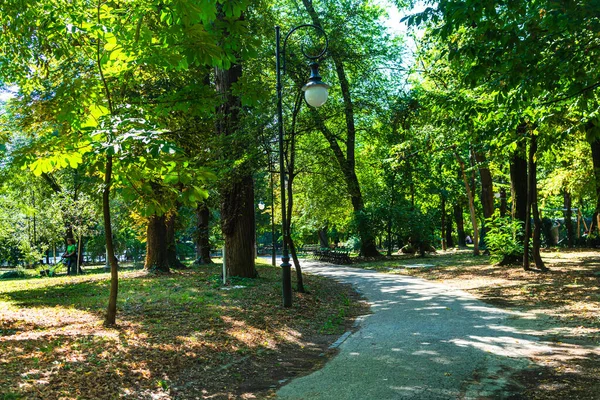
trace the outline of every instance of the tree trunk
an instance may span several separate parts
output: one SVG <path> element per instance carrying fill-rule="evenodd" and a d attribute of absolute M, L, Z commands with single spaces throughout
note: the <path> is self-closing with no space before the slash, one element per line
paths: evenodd
<path fill-rule="evenodd" d="M 252 177 L 247 177 L 245 181 L 234 183 L 231 189 L 224 193 L 221 206 L 222 230 L 225 238 L 226 256 L 225 260 L 227 268 L 228 276 L 232 276 L 253 278 L 258 276 L 255 266 L 255 227 L 254 204 L 254 185 Z"/>
<path fill-rule="evenodd" d="M 166 215 L 157 216 L 156 214 L 148 218 L 146 252 L 146 256 L 144 268 L 149 271 L 160 273 L 170 273 L 168 254 L 168 251 Z"/>
<path fill-rule="evenodd" d="M 176 232 L 176 226 L 177 214 L 176 210 L 173 210 L 167 214 L 165 219 L 166 227 L 167 255 L 168 264 L 170 268 L 179 269 L 183 269 L 188 267 L 180 261 L 177 255 Z"/>
<path fill-rule="evenodd" d="M 473 195 L 470 187 L 467 175 L 465 169 L 465 164 L 455 148 L 454 152 L 457 160 L 460 166 L 467 195 L 468 199 L 471 220 L 473 227 L 473 240 L 474 248 L 473 255 L 480 255 L 479 248 L 479 239 L 477 219 L 475 211 Z"/>
<path fill-rule="evenodd" d="M 527 161 L 525 158 L 525 142 L 521 141 L 512 156 L 510 163 L 511 192 L 512 200 L 512 215 L 514 219 L 517 219 L 525 223 L 528 215 L 527 200 L 527 181 Z"/>
<path fill-rule="evenodd" d="M 325 226 L 324 227 L 318 230 L 318 234 L 319 242 L 321 248 L 328 248 L 329 246 L 327 233 L 329 227 Z"/>
<path fill-rule="evenodd" d="M 297 282 L 297 291 L 300 293 L 307 293 L 303 284 L 303 277 L 301 268 L 299 260 L 297 256 L 295 245 L 292 238 L 288 235 L 288 244 L 291 256 L 295 267 Z"/>
<path fill-rule="evenodd" d="M 104 323 L 105 326 L 114 326 L 116 323 L 116 308 L 118 292 L 118 262 L 115 256 L 112 233 L 110 207 L 110 194 L 112 179 L 112 156 L 108 154 L 106 163 L 103 196 L 102 196 L 104 227 L 106 238 L 106 252 L 110 266 L 111 275 L 109 300 L 106 317 Z"/>
<path fill-rule="evenodd" d="M 595 182 L 596 196 L 596 202 L 595 211 L 592 218 L 589 229 L 590 235 L 596 228 L 600 234 L 600 225 L 597 221 L 600 210 L 600 138 L 597 137 L 594 141 L 590 143 Z M 593 125 L 591 122 L 586 125 L 586 131 L 589 131 L 593 129 Z"/>
<path fill-rule="evenodd" d="M 506 216 L 507 212 L 507 204 L 506 189 L 502 188 L 500 190 L 500 216 L 502 217 Z"/>
<path fill-rule="evenodd" d="M 533 247 L 532 251 L 534 260 L 536 267 L 542 271 L 546 271 L 548 270 L 545 266 L 540 253 L 541 239 L 540 241 L 541 223 L 541 219 L 540 221 L 537 200 L 537 194 L 536 165 L 535 158 L 537 150 L 537 135 L 533 134 L 531 136 L 528 165 L 529 169 L 528 184 L 528 202 L 531 207 L 534 226 L 533 235 Z"/>
<path fill-rule="evenodd" d="M 228 275 L 233 276 L 254 278 L 258 275 L 255 266 L 255 228 L 254 187 L 252 168 L 245 162 L 232 168 L 232 171 L 221 181 L 221 226 L 225 241 L 226 252 L 225 259 Z M 233 63 L 228 70 L 215 68 L 215 80 L 217 92 L 222 97 L 222 104 L 217 108 L 216 129 L 218 134 L 229 140 L 225 156 L 227 160 L 237 161 L 243 159 L 247 144 L 232 136 L 239 134 L 241 101 L 240 97 L 232 94 L 232 86 L 238 82 L 242 75 L 242 65 Z"/>
<path fill-rule="evenodd" d="M 494 199 L 492 175 L 486 163 L 487 161 L 484 154 L 473 151 L 473 155 L 478 167 L 481 183 L 481 202 L 483 207 L 484 223 L 480 231 L 481 237 L 484 246 L 485 248 L 485 235 L 487 231 L 485 227 L 485 220 L 491 218 L 494 212 Z"/>
<path fill-rule="evenodd" d="M 466 247 L 466 235 L 464 229 L 464 223 L 463 208 L 459 203 L 454 206 L 454 216 L 456 224 L 457 229 L 458 245 L 460 247 Z"/>
<path fill-rule="evenodd" d="M 194 264 L 199 265 L 213 264 L 210 254 L 209 227 L 210 217 L 210 213 L 209 209 L 205 203 L 199 203 L 199 204 L 196 210 L 197 220 L 197 227 L 195 239 L 196 239 L 196 255 L 197 257 Z"/>
<path fill-rule="evenodd" d="M 446 235 L 446 244 L 447 248 L 452 248 L 454 247 L 453 236 L 452 238 L 453 225 L 452 221 L 451 214 L 447 214 L 446 219 L 446 227 L 445 231 Z"/>
<path fill-rule="evenodd" d="M 446 200 L 445 198 L 442 194 L 441 197 L 441 233 L 442 249 L 443 251 L 447 250 L 446 235 Z"/>
<path fill-rule="evenodd" d="M 574 244 L 574 232 L 572 220 L 572 204 L 570 192 L 567 190 L 564 191 L 564 221 L 567 232 L 567 247 L 572 248 Z"/>

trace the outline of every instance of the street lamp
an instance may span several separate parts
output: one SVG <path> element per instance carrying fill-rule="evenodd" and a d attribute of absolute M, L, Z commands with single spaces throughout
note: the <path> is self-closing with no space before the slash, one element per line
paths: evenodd
<path fill-rule="evenodd" d="M 322 82 L 318 70 L 318 65 L 317 60 L 324 56 L 327 50 L 328 44 L 326 33 L 318 26 L 310 24 L 303 24 L 291 29 L 285 37 L 281 51 L 280 50 L 280 43 L 281 39 L 279 26 L 275 26 L 276 36 L 276 48 L 277 108 L 279 152 L 281 198 L 282 230 L 283 239 L 282 248 L 282 283 L 283 307 L 291 307 L 292 303 L 291 272 L 291 267 L 287 241 L 289 233 L 286 227 L 285 176 L 284 150 L 283 143 L 283 123 L 282 100 L 282 87 L 281 78 L 282 72 L 285 73 L 285 51 L 288 38 L 295 32 L 300 29 L 314 29 L 323 35 L 325 39 L 325 45 L 322 51 L 317 55 L 308 55 L 302 47 L 301 51 L 305 58 L 311 61 L 310 65 L 311 73 L 307 83 L 302 87 L 307 104 L 313 107 L 319 107 L 327 101 L 329 85 Z"/>

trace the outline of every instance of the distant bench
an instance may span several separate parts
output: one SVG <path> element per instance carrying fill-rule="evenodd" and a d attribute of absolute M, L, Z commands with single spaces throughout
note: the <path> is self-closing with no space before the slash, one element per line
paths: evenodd
<path fill-rule="evenodd" d="M 349 254 L 350 254 L 350 250 L 345 248 L 338 248 L 334 249 L 324 248 L 320 248 L 319 250 L 315 250 L 314 255 L 318 260 L 323 261 L 330 262 L 336 264 L 350 264 L 351 262 Z"/>
<path fill-rule="evenodd" d="M 298 254 L 300 256 L 307 256 L 309 255 L 314 256 L 316 251 L 320 249 L 319 245 L 314 244 L 310 244 L 308 245 L 304 245 L 300 247 Z"/>

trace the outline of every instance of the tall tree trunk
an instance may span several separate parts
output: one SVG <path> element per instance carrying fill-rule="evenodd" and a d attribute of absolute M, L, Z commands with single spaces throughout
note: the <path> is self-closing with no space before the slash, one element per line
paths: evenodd
<path fill-rule="evenodd" d="M 492 175 L 487 165 L 487 161 L 484 154 L 473 151 L 473 156 L 477 164 L 481 182 L 481 201 L 483 208 L 484 221 L 492 217 L 494 210 L 494 199 Z M 480 231 L 482 241 L 485 247 L 485 237 L 487 230 L 484 223 Z"/>
<path fill-rule="evenodd" d="M 569 191 L 565 189 L 564 194 L 564 219 L 567 232 L 567 247 L 572 248 L 574 244 L 574 232 L 572 220 L 572 203 L 571 196 Z"/>
<path fill-rule="evenodd" d="M 188 267 L 180 261 L 177 255 L 176 230 L 177 213 L 176 208 L 166 215 L 165 224 L 166 222 L 166 226 L 167 256 L 168 264 L 170 268 L 179 269 L 183 269 Z"/>
<path fill-rule="evenodd" d="M 507 212 L 507 202 L 506 189 L 501 187 L 500 192 L 500 216 L 502 217 L 506 216 Z"/>
<path fill-rule="evenodd" d="M 537 194 L 536 165 L 535 158 L 537 151 L 537 135 L 533 134 L 531 136 L 528 165 L 528 206 L 531 207 L 534 226 L 533 235 L 532 251 L 535 264 L 537 268 L 543 271 L 549 270 L 545 266 L 541 257 L 540 250 L 541 242 L 540 238 L 541 226 L 537 202 Z M 529 224 L 530 218 L 527 218 Z M 525 239 L 528 243 L 528 238 Z M 528 250 L 526 247 L 526 253 Z"/>
<path fill-rule="evenodd" d="M 255 221 L 254 198 L 254 185 L 251 166 L 246 162 L 234 167 L 221 183 L 221 225 L 226 247 L 225 260 L 228 276 L 248 277 L 252 278 L 258 275 L 255 266 Z M 232 86 L 238 82 L 242 75 L 242 65 L 233 63 L 227 71 L 220 68 L 215 68 L 215 80 L 217 92 L 222 97 L 222 102 L 217 111 L 217 133 L 227 139 L 229 144 L 226 151 L 225 157 L 229 160 L 237 161 L 244 157 L 246 143 L 232 136 L 239 134 L 241 101 L 240 97 L 232 95 Z"/>
<path fill-rule="evenodd" d="M 441 233 L 442 249 L 443 251 L 447 250 L 446 235 L 446 200 L 445 196 L 442 195 L 440 196 L 441 200 Z"/>
<path fill-rule="evenodd" d="M 158 215 L 153 215 L 148 218 L 147 231 L 146 256 L 144 268 L 147 270 L 160 273 L 170 273 L 168 254 L 166 215 L 156 216 Z"/>
<path fill-rule="evenodd" d="M 510 161 L 511 194 L 512 198 L 512 215 L 514 219 L 517 219 L 525 223 L 528 215 L 527 200 L 527 181 L 527 170 L 526 149 L 524 141 L 520 141 Z"/>
<path fill-rule="evenodd" d="M 111 274 L 109 299 L 106 316 L 104 323 L 105 326 L 114 326 L 116 323 L 116 308 L 118 292 L 118 262 L 115 256 L 112 233 L 110 206 L 110 193 L 112 178 L 112 156 L 107 154 L 103 194 L 102 198 L 104 227 L 106 238 L 106 253 L 110 267 Z"/>
<path fill-rule="evenodd" d="M 469 183 L 465 168 L 465 164 L 455 147 L 454 152 L 455 156 L 460 166 L 467 195 L 468 199 L 471 220 L 473 227 L 473 240 L 474 248 L 473 255 L 480 255 L 479 248 L 479 239 L 477 219 L 475 211 L 473 195 Z"/>
<path fill-rule="evenodd" d="M 357 177 L 354 168 L 354 159 L 350 164 L 346 159 L 341 148 L 338 143 L 335 135 L 326 126 L 320 116 L 313 111 L 318 126 L 321 131 L 330 144 L 330 148 L 332 149 L 344 176 L 346 185 L 351 198 L 351 202 L 353 207 L 355 220 L 357 224 L 357 228 L 361 241 L 360 255 L 364 257 L 376 257 L 381 256 L 376 247 L 375 236 L 372 231 L 370 222 L 364 212 L 364 202 Z"/>
<path fill-rule="evenodd" d="M 453 248 L 454 246 L 453 238 L 452 236 L 453 226 L 451 214 L 449 213 L 446 218 L 446 227 L 445 231 L 446 235 L 446 242 L 447 248 Z"/>
<path fill-rule="evenodd" d="M 196 209 L 197 221 L 197 226 L 195 238 L 196 240 L 196 257 L 195 264 L 200 265 L 213 264 L 210 254 L 209 227 L 210 217 L 210 212 L 205 202 L 201 202 Z"/>
<path fill-rule="evenodd" d="M 463 208 L 461 204 L 456 204 L 454 207 L 454 216 L 456 224 L 457 230 L 458 247 L 466 247 L 466 236 L 464 228 L 464 223 Z"/>
<path fill-rule="evenodd" d="M 303 277 L 299 259 L 296 250 L 295 245 L 292 238 L 288 235 L 288 244 L 291 256 L 295 267 L 297 282 L 297 291 L 300 293 L 307 293 L 303 284 Z"/>
<path fill-rule="evenodd" d="M 600 213 L 600 138 L 596 135 L 588 135 L 597 138 L 590 143 L 595 182 L 596 196 L 596 202 L 595 209 L 589 229 L 590 235 L 596 228 L 600 234 L 600 225 L 598 222 L 598 216 Z M 594 125 L 591 120 L 586 126 L 586 132 L 590 133 L 590 131 L 594 129 Z"/>
<path fill-rule="evenodd" d="M 381 256 L 376 247 L 375 236 L 371 228 L 371 223 L 364 211 L 364 202 L 355 169 L 355 151 L 356 131 L 354 118 L 354 110 L 349 83 L 342 58 L 334 50 L 329 53 L 336 70 L 344 105 L 345 126 L 347 134 L 345 142 L 346 156 L 342 151 L 335 135 L 327 129 L 322 119 L 318 118 L 318 125 L 329 143 L 341 168 L 354 210 L 354 217 L 357 223 L 357 228 L 361 241 L 360 255 L 366 257 L 376 257 Z M 314 8 L 311 0 L 302 0 L 304 6 L 311 18 L 314 25 L 322 28 L 320 17 Z"/>
<path fill-rule="evenodd" d="M 228 276 L 233 276 L 253 278 L 258 276 L 255 266 L 255 227 L 254 204 L 254 184 L 251 176 L 244 181 L 233 184 L 230 190 L 226 192 L 222 199 L 221 211 L 222 225 L 222 229 L 225 239 L 225 245 L 226 249 L 225 260 L 227 268 Z"/>
<path fill-rule="evenodd" d="M 329 247 L 327 232 L 328 230 L 328 226 L 326 225 L 318 230 L 318 232 L 319 244 L 321 248 L 325 248 Z"/>

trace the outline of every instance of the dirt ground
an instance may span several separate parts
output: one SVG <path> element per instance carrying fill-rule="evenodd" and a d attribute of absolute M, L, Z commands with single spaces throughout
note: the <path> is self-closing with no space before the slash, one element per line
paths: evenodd
<path fill-rule="evenodd" d="M 258 265 L 259 279 L 232 278 L 225 288 L 220 283 L 219 266 L 204 266 L 155 277 L 140 270 L 122 271 L 119 288 L 118 325 L 115 329 L 102 327 L 108 283 L 107 274 L 88 269 L 83 276 L 46 278 L 34 277 L 0 282 L 0 400 L 133 399 L 263 399 L 271 397 L 276 389 L 293 377 L 305 374 L 321 366 L 335 351 L 328 346 L 350 327 L 355 317 L 368 312 L 368 307 L 350 286 L 315 276 L 305 276 L 304 283 L 308 293 L 294 293 L 294 305 L 290 308 L 281 307 L 280 269 Z"/>
<path fill-rule="evenodd" d="M 396 263 L 386 261 L 384 266 L 375 267 L 393 273 L 405 274 L 445 283 L 468 292 L 485 302 L 513 312 L 510 324 L 521 331 L 539 337 L 540 343 L 549 344 L 553 351 L 534 352 L 530 357 L 536 366 L 514 378 L 522 387 L 523 399 L 600 399 L 600 290 L 600 251 L 594 249 L 580 250 L 555 249 L 543 251 L 543 259 L 550 272 L 546 273 L 525 271 L 519 266 L 493 266 L 488 263 L 488 256 L 474 257 L 467 251 L 456 251 L 442 252 L 422 258 L 397 256 Z"/>

